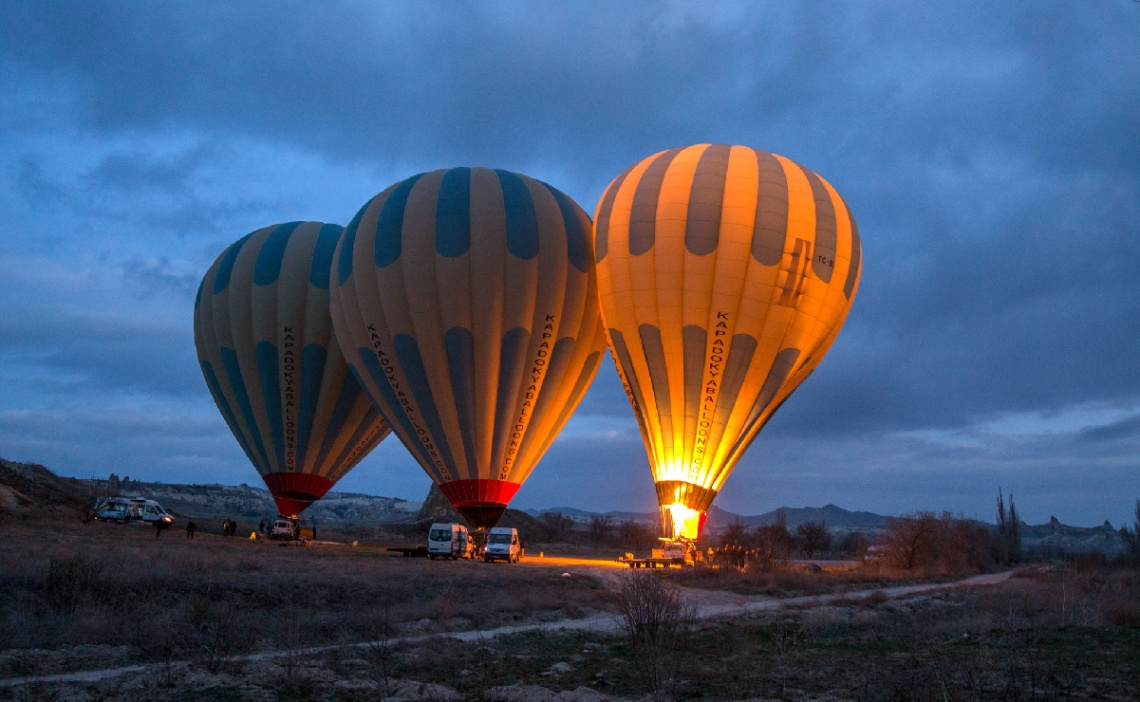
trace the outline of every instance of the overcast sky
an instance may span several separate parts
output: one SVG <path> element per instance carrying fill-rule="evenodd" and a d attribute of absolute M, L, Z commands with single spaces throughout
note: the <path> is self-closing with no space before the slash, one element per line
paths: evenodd
<path fill-rule="evenodd" d="M 742 144 L 785 155 L 826 177 L 847 200 L 861 228 L 863 280 L 847 324 L 829 355 L 762 433 L 719 495 L 716 505 L 741 514 L 829 503 L 887 514 L 943 509 L 992 521 L 998 488 L 1012 494 L 1027 521 L 1090 525 L 1129 522 L 1140 485 L 1140 3 L 1131 0 L 1010 2 L 847 2 L 623 3 L 8 2 L 0 9 L 0 458 L 41 463 L 64 475 L 103 477 L 109 473 L 169 482 L 260 483 L 212 402 L 195 360 L 192 299 L 202 275 L 224 246 L 256 228 L 293 219 L 346 223 L 366 200 L 398 179 L 440 167 L 487 166 L 527 173 L 565 191 L 592 214 L 604 186 L 625 167 L 659 150 L 701 142 Z M 648 465 L 631 410 L 608 359 L 583 404 L 515 500 L 515 506 L 652 511 L 655 501 Z M 338 489 L 422 500 L 429 480 L 393 436 L 338 485 Z"/>

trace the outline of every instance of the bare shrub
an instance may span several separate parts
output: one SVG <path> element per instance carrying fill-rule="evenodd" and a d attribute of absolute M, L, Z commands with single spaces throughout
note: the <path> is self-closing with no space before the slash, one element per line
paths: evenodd
<path fill-rule="evenodd" d="M 392 623 L 391 602 L 385 601 L 378 606 L 370 605 L 366 610 L 363 618 L 369 634 L 368 649 L 374 666 L 383 686 L 383 698 L 392 697 L 391 681 L 394 663 L 392 641 L 396 631 Z"/>
<path fill-rule="evenodd" d="M 105 568 L 102 562 L 89 558 L 82 553 L 64 557 L 50 557 L 40 584 L 40 592 L 48 604 L 58 612 L 72 614 L 90 598 L 102 595 L 109 584 L 105 574 Z"/>
<path fill-rule="evenodd" d="M 688 644 L 696 619 L 696 607 L 685 601 L 680 588 L 649 573 L 632 573 L 623 578 L 618 597 L 618 606 L 622 627 L 631 649 L 634 663 L 649 691 L 654 694 L 662 691 L 668 681 L 675 679 L 680 661 L 678 654 Z"/>

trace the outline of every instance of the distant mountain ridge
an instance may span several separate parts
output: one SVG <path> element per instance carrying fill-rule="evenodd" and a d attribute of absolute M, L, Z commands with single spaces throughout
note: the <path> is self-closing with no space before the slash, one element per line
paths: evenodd
<path fill-rule="evenodd" d="M 880 529 L 886 526 L 889 517 L 865 511 L 850 511 L 831 504 L 819 508 L 813 507 L 794 508 L 782 507 L 758 515 L 744 516 L 727 511 L 715 506 L 709 512 L 706 528 L 719 529 L 738 522 L 751 527 L 776 524 L 783 514 L 788 527 L 793 529 L 806 522 L 825 522 L 829 527 L 852 529 Z M 537 516 L 543 512 L 557 512 L 577 520 L 589 519 L 595 514 L 578 508 L 561 507 L 541 510 L 524 510 L 529 514 Z M 659 518 L 657 511 L 647 513 L 612 511 L 604 514 L 614 519 L 656 522 Z"/>

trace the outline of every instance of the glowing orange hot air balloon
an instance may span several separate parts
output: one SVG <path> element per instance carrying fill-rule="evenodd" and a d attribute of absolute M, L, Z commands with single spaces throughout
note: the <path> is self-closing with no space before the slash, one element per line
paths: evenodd
<path fill-rule="evenodd" d="M 390 432 L 354 377 L 334 338 L 328 307 L 330 264 L 342 227 L 316 222 L 294 222 L 260 229 L 235 242 L 218 257 L 203 279 L 194 310 L 195 341 L 202 371 L 215 401 L 238 442 L 271 491 L 281 513 L 294 517 L 323 495 Z"/>
<path fill-rule="evenodd" d="M 368 392 L 397 435 L 445 495 L 474 527 L 492 527 L 579 403 L 598 369 L 606 340 L 598 310 L 589 217 L 570 198 L 554 188 L 523 175 L 482 168 L 457 168 L 421 174 L 397 183 L 370 200 L 346 229 L 337 249 L 331 309 L 337 336 Z"/>
<path fill-rule="evenodd" d="M 737 462 L 778 407 L 816 367 L 838 334 L 858 288 L 861 264 L 859 236 L 854 220 L 840 195 L 820 176 L 783 157 L 746 147 L 702 144 L 658 153 L 632 166 L 609 185 L 596 207 L 595 244 L 601 306 L 612 353 L 642 431 L 668 535 L 696 538 L 714 499 Z"/>

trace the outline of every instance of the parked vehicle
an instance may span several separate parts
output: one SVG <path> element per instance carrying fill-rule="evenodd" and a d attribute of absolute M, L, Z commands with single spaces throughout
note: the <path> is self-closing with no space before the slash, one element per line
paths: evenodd
<path fill-rule="evenodd" d="M 102 497 L 97 499 L 93 511 L 93 518 L 98 521 L 107 521 L 117 523 L 139 523 L 153 526 L 157 523 L 163 528 L 173 525 L 175 519 L 157 502 L 141 497 Z"/>
<path fill-rule="evenodd" d="M 495 560 L 505 560 L 509 563 L 517 563 L 522 556 L 523 552 L 517 529 L 505 527 L 496 527 L 489 529 L 484 557 L 485 562 L 491 562 Z"/>
<path fill-rule="evenodd" d="M 471 537 L 466 526 L 456 523 L 436 523 L 431 525 L 428 537 L 427 555 L 433 559 L 440 557 L 453 559 L 470 558 L 474 545 L 474 541 Z"/>
<path fill-rule="evenodd" d="M 315 540 L 316 530 L 306 519 L 279 516 L 269 527 L 267 535 L 269 539 L 292 541 L 305 539 L 310 540 Z"/>

